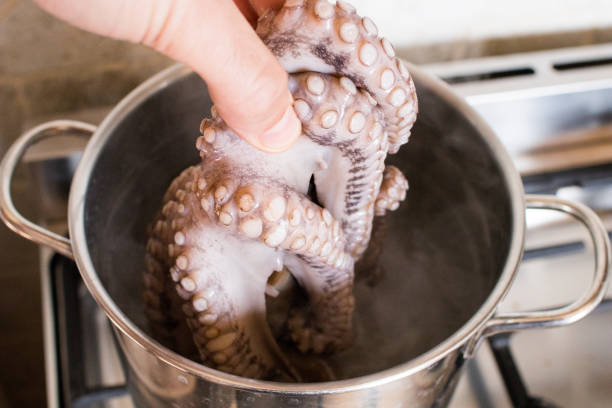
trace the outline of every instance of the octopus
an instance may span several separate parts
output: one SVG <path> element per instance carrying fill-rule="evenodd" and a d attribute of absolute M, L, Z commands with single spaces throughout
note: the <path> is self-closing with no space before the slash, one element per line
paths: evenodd
<path fill-rule="evenodd" d="M 212 107 L 211 118 L 203 119 L 196 143 L 202 162 L 185 170 L 172 182 L 163 199 L 163 208 L 152 224 L 146 248 L 144 280 L 146 310 L 157 339 L 184 354 L 199 359 L 205 365 L 231 374 L 258 379 L 302 380 L 300 372 L 281 349 L 266 318 L 266 297 L 279 293 L 273 282 L 279 271 L 289 271 L 306 294 L 307 303 L 293 306 L 285 322 L 288 337 L 300 353 L 322 355 L 349 347 L 353 339 L 354 285 L 355 265 L 367 250 L 374 218 L 396 209 L 405 197 L 408 184 L 398 167 L 384 165 L 386 156 L 395 152 L 408 140 L 417 112 L 416 91 L 409 72 L 386 38 L 379 38 L 377 26 L 367 17 L 360 18 L 351 4 L 338 0 L 334 5 L 326 0 L 288 0 L 280 10 L 266 12 L 258 21 L 256 31 L 289 73 L 289 87 L 294 99 L 294 110 L 302 122 L 302 133 L 295 145 L 284 153 L 264 153 L 236 136 Z"/>

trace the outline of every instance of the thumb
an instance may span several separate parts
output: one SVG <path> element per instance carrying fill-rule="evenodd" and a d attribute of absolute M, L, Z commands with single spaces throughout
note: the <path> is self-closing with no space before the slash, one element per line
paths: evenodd
<path fill-rule="evenodd" d="M 294 143 L 301 131 L 301 124 L 292 107 L 292 99 L 287 86 L 287 74 L 270 51 L 257 36 L 249 24 L 232 1 L 206 0 L 133 0 L 129 1 L 117 0 L 74 2 L 70 0 L 35 0 L 42 8 L 86 30 L 120 39 L 144 43 L 163 53 L 192 67 L 207 82 L 210 93 L 220 115 L 235 132 L 259 149 L 274 152 L 286 150 Z"/>

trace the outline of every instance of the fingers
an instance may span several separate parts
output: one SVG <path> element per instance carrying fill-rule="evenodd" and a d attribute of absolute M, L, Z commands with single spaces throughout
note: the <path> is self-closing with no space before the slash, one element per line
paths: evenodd
<path fill-rule="evenodd" d="M 287 74 L 272 54 L 257 36 L 241 11 L 249 13 L 242 0 L 237 0 L 238 6 L 231 1 L 207 0 L 129 0 L 82 1 L 60 0 L 36 0 L 39 5 L 53 14 L 89 31 L 108 36 L 146 44 L 165 54 L 190 66 L 206 80 L 212 98 L 220 115 L 235 132 L 259 149 L 272 152 L 285 150 L 291 146 L 300 134 L 301 124 L 291 106 L 292 99 L 287 86 Z M 264 0 L 257 0 L 257 8 L 263 7 Z M 265 0 L 265 4 L 272 4 L 272 0 Z"/>
<path fill-rule="evenodd" d="M 235 132 L 260 149 L 273 152 L 285 150 L 291 146 L 299 135 L 302 126 L 291 106 L 292 101 L 287 84 L 287 75 L 274 56 L 258 37 L 234 5 L 230 2 L 214 0 L 201 1 L 167 25 L 165 36 L 161 35 L 155 47 L 190 65 L 207 81 L 210 93 L 221 116 Z M 200 6 L 204 3 L 210 3 L 214 5 L 207 9 Z M 168 41 L 173 38 L 181 38 L 182 42 Z"/>
<path fill-rule="evenodd" d="M 234 0 L 234 2 L 240 11 L 247 20 L 251 25 L 253 27 L 255 27 L 257 20 L 258 16 L 256 12 L 253 8 L 248 0 Z"/>

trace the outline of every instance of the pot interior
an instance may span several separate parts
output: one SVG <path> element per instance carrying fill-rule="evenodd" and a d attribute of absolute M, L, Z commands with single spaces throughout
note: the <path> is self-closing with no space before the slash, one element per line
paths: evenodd
<path fill-rule="evenodd" d="M 405 202 L 385 219 L 384 249 L 379 262 L 381 274 L 362 274 L 355 283 L 357 342 L 349 349 L 328 359 L 341 378 L 350 378 L 373 373 L 406 362 L 431 349 L 449 337 L 474 315 L 493 289 L 504 267 L 511 240 L 512 222 L 511 201 L 503 174 L 488 146 L 476 128 L 447 101 L 417 77 L 415 81 L 420 101 L 420 112 L 409 143 L 386 161 L 399 167 L 409 179 L 410 188 Z M 194 74 L 188 74 L 150 95 L 122 118 L 111 131 L 90 175 L 85 204 L 85 219 L 87 246 L 96 272 L 110 296 L 127 317 L 145 332 L 149 332 L 143 309 L 141 277 L 147 226 L 159 209 L 162 195 L 173 178 L 183 169 L 199 161 L 195 145 L 201 119 L 209 114 L 211 104 L 205 84 Z"/>

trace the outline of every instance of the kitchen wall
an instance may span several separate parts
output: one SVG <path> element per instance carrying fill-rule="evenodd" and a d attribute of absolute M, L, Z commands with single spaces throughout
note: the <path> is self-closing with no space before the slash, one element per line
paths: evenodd
<path fill-rule="evenodd" d="M 146 78 L 172 62 L 145 47 L 107 39 L 81 31 L 52 17 L 41 10 L 30 1 L 16 0 L 0 0 L 0 105 L 2 112 L 0 119 L 0 151 L 4 150 L 9 142 L 17 136 L 26 124 L 31 125 L 37 120 L 62 113 L 115 104 L 127 93 Z"/>
<path fill-rule="evenodd" d="M 0 105 L 3 113 L 0 119 L 0 153 L 20 132 L 24 126 L 58 114 L 114 104 L 135 86 L 153 73 L 170 64 L 169 60 L 141 46 L 107 39 L 81 31 L 55 19 L 37 8 L 30 0 L 0 0 Z M 502 1 L 468 0 L 457 1 L 445 0 L 353 0 L 361 15 L 370 15 L 377 23 L 382 34 L 393 40 L 401 54 L 417 63 L 463 58 L 532 49 L 612 41 L 612 2 L 605 0 L 524 0 Z M 507 36 L 518 36 L 513 39 L 508 41 Z"/>

